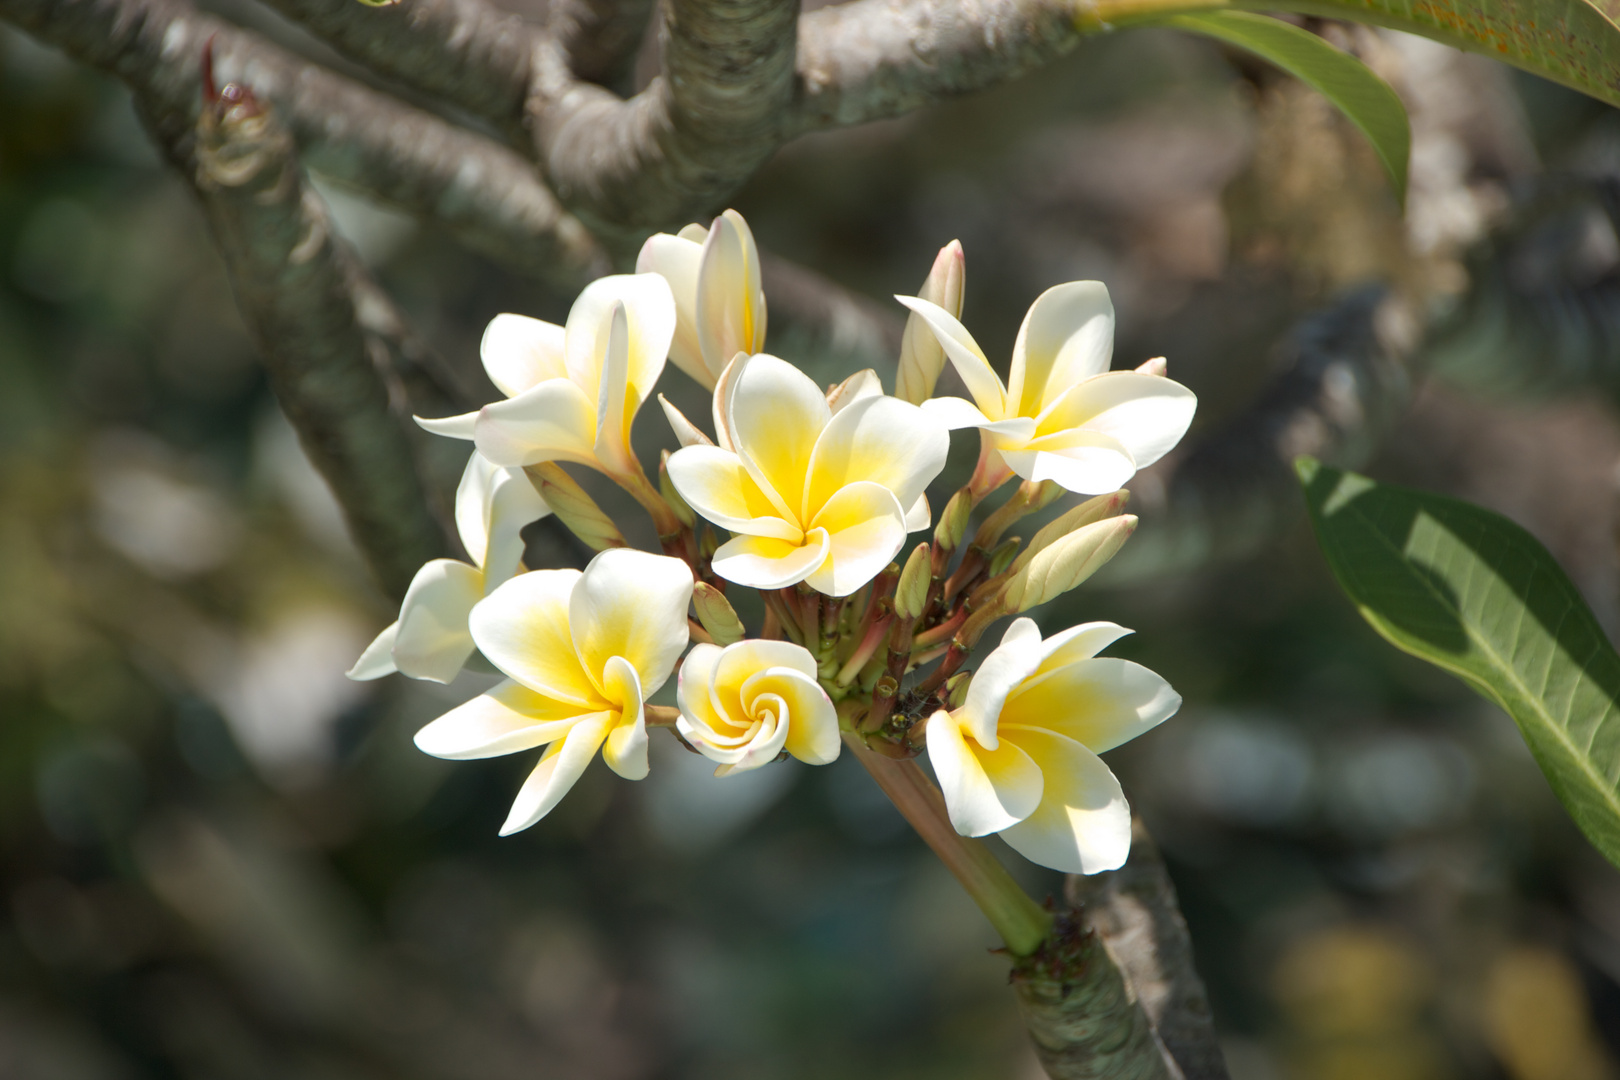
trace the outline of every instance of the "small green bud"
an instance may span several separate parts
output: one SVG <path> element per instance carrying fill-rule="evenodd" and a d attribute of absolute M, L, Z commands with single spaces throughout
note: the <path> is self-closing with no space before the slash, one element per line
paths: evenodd
<path fill-rule="evenodd" d="M 916 619 L 922 615 L 932 579 L 931 545 L 924 541 L 916 547 L 909 557 L 900 575 L 894 598 L 894 605 L 897 616 L 902 619 Z"/>
<path fill-rule="evenodd" d="M 965 488 L 958 491 L 947 504 L 941 514 L 935 532 L 935 540 L 944 551 L 954 551 L 960 544 L 973 509 L 973 500 L 970 492 Z"/>
<path fill-rule="evenodd" d="M 695 513 L 680 495 L 670 479 L 668 471 L 669 450 L 661 451 L 659 466 L 659 488 L 663 499 L 681 523 L 688 528 L 692 528 L 696 521 Z"/>
<path fill-rule="evenodd" d="M 971 672 L 960 672 L 947 680 L 944 685 L 947 707 L 953 709 L 961 708 L 965 702 L 971 677 Z"/>
<path fill-rule="evenodd" d="M 718 645 L 726 646 L 743 639 L 746 635 L 744 628 L 730 603 L 718 589 L 704 582 L 694 584 L 693 604 L 698 620 Z"/>
<path fill-rule="evenodd" d="M 1021 538 L 1016 536 L 1008 538 L 995 548 L 991 553 L 988 560 L 988 573 L 990 577 L 994 577 L 1006 570 L 1016 556 L 1022 542 Z"/>
<path fill-rule="evenodd" d="M 601 551 L 611 547 L 627 547 L 628 543 L 614 523 L 584 489 L 554 461 L 525 467 L 530 479 L 557 519 L 594 551 Z"/>

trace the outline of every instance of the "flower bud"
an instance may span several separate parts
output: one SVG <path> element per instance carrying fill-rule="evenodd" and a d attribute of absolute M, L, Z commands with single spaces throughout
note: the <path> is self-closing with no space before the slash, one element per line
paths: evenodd
<path fill-rule="evenodd" d="M 1003 572 L 1013 561 L 1017 554 L 1022 541 L 1021 537 L 1010 537 L 1005 540 L 992 551 L 988 559 L 988 575 L 994 577 Z"/>
<path fill-rule="evenodd" d="M 1120 514 L 1129 499 L 1129 491 L 1122 490 L 1092 498 L 1068 511 L 1045 526 L 1034 535 L 1028 547 L 1013 565 L 1014 572 L 1021 571 L 1040 552 L 1059 539 L 1090 524 Z"/>
<path fill-rule="evenodd" d="M 1147 360 L 1136 369 L 1137 373 L 1163 377 L 1167 377 L 1167 360 L 1163 356 Z"/>
<path fill-rule="evenodd" d="M 542 497 L 558 519 L 585 544 L 596 551 L 630 546 L 617 527 L 580 485 L 554 461 L 525 467 L 526 471 Z"/>
<path fill-rule="evenodd" d="M 692 528 L 696 521 L 695 513 L 679 494 L 668 476 L 668 463 L 671 453 L 666 449 L 661 452 L 659 467 L 659 488 L 663 499 L 681 523 L 688 528 Z"/>
<path fill-rule="evenodd" d="M 1035 554 L 1008 584 L 1001 602 L 1009 613 L 1021 613 L 1050 600 L 1079 585 L 1114 556 L 1135 529 L 1138 519 L 1133 515 L 1119 515 L 1088 524 L 1056 540 Z"/>
<path fill-rule="evenodd" d="M 961 672 L 947 679 L 944 685 L 947 706 L 952 709 L 960 708 L 965 702 L 971 677 L 971 672 Z"/>
<path fill-rule="evenodd" d="M 718 589 L 704 582 L 697 582 L 694 587 L 693 606 L 700 623 L 718 645 L 726 646 L 745 638 L 745 630 L 729 601 Z"/>
<path fill-rule="evenodd" d="M 931 544 L 924 542 L 917 545 L 909 557 L 900 575 L 894 598 L 895 612 L 900 619 L 916 619 L 922 615 L 932 580 Z"/>
<path fill-rule="evenodd" d="M 943 551 L 954 551 L 960 544 L 973 509 L 973 500 L 970 492 L 965 488 L 958 491 L 947 504 L 941 514 L 935 532 L 935 540 Z"/>
<path fill-rule="evenodd" d="M 894 396 L 913 404 L 919 404 L 931 396 L 946 359 L 943 348 L 922 318 L 914 313 L 908 318 L 902 341 Z M 960 317 L 965 289 L 965 258 L 959 241 L 953 240 L 940 251 L 926 280 L 918 293 L 919 298 L 931 301 L 955 317 Z"/>

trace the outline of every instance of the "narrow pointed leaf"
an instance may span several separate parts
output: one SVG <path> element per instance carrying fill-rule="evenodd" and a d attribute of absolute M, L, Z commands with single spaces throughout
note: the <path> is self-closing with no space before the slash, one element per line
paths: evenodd
<path fill-rule="evenodd" d="M 1319 541 L 1337 580 L 1373 628 L 1397 647 L 1454 674 L 1510 714 L 1559 799 L 1589 840 L 1612 862 L 1620 866 L 1620 659 L 1566 574 L 1538 541 L 1506 518 L 1463 501 L 1387 485 L 1302 458 L 1296 464 Z"/>

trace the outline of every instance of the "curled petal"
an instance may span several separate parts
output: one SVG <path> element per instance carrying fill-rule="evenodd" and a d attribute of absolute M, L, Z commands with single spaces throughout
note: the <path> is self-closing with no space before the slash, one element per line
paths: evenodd
<path fill-rule="evenodd" d="M 421 751 L 436 757 L 455 760 L 476 759 L 505 755 L 549 743 L 564 736 L 583 715 L 577 705 L 558 701 L 536 693 L 511 680 L 507 680 L 427 724 L 417 733 L 414 742 Z"/>
<path fill-rule="evenodd" d="M 609 275 L 587 285 L 573 304 L 567 320 L 566 361 L 568 375 L 593 404 L 599 399 L 603 367 L 614 304 L 624 305 L 627 324 L 626 418 L 633 417 L 661 373 L 674 335 L 676 319 L 675 302 L 669 284 L 659 274 Z"/>
<path fill-rule="evenodd" d="M 696 446 L 711 446 L 715 445 L 705 434 L 687 419 L 665 396 L 661 394 L 657 397 L 667 419 L 681 447 Z"/>
<path fill-rule="evenodd" d="M 721 737 L 722 729 L 729 728 L 732 723 L 716 706 L 711 697 L 715 665 L 722 651 L 720 646 L 701 642 L 693 645 L 682 663 L 677 680 L 677 703 L 682 715 L 677 728 L 690 742 L 694 736 L 704 741 Z"/>
<path fill-rule="evenodd" d="M 459 534 L 470 557 L 485 572 L 484 591 L 489 591 L 511 577 L 519 569 L 524 546 L 520 533 L 522 528 L 549 513 L 550 509 L 522 471 L 496 466 L 475 451 L 469 460 L 458 488 L 455 507 L 455 518 Z"/>
<path fill-rule="evenodd" d="M 728 209 L 713 223 L 703 247 L 696 294 L 697 334 L 704 360 L 712 380 L 737 353 L 755 354 L 764 347 L 766 324 L 765 301 L 760 281 L 759 257 L 752 234 L 740 213 Z"/>
<path fill-rule="evenodd" d="M 391 654 L 400 624 L 396 621 L 378 635 L 346 673 L 347 678 L 357 681 L 370 681 L 398 671 Z"/>
<path fill-rule="evenodd" d="M 801 511 L 808 472 L 817 441 L 832 415 L 825 396 L 808 377 L 792 364 L 767 354 L 748 356 L 733 364 L 726 421 L 736 452 L 757 483 L 787 520 L 796 520 Z"/>
<path fill-rule="evenodd" d="M 413 416 L 414 421 L 422 428 L 431 433 L 445 437 L 471 440 L 475 439 L 475 427 L 480 414 L 475 412 L 441 418 L 425 418 L 418 416 Z"/>
<path fill-rule="evenodd" d="M 819 511 L 835 493 L 855 482 L 874 482 L 888 489 L 905 509 L 911 507 L 945 466 L 949 448 L 949 434 L 944 424 L 925 410 L 891 397 L 878 395 L 861 398 L 839 411 L 819 434 L 809 466 L 810 481 L 806 489 L 802 520 L 815 520 Z"/>
<path fill-rule="evenodd" d="M 979 743 L 992 749 L 998 748 L 997 723 L 1007 696 L 1040 665 L 1045 656 L 1039 629 L 1032 619 L 1025 617 L 1014 620 L 1005 632 L 1000 644 L 982 661 L 974 672 L 963 705 L 955 714 Z"/>
<path fill-rule="evenodd" d="M 919 495 L 916 501 L 906 510 L 904 523 L 907 533 L 916 532 L 928 528 L 931 523 L 931 510 L 926 495 Z"/>
<path fill-rule="evenodd" d="M 449 684 L 458 674 L 475 647 L 468 626 L 469 612 L 484 596 L 483 575 L 478 569 L 456 560 L 440 559 L 427 562 L 413 578 L 402 604 L 393 654 L 398 671 L 415 678 Z"/>
<path fill-rule="evenodd" d="M 491 381 L 507 397 L 514 397 L 547 380 L 568 377 L 564 356 L 565 329 L 561 326 L 515 314 L 499 314 L 489 323 L 481 341 L 480 352 L 485 369 Z"/>
<path fill-rule="evenodd" d="M 569 626 L 571 597 L 583 574 L 575 570 L 538 570 L 511 578 L 474 607 L 469 622 L 473 638 L 486 658 L 504 673 L 533 690 L 553 698 L 571 703 L 586 711 L 602 708 L 605 702 L 577 656 Z"/>
<path fill-rule="evenodd" d="M 1174 715 L 1183 699 L 1160 675 L 1138 664 L 1118 658 L 1095 658 L 1062 665 L 1028 679 L 1007 698 L 1000 723 L 1048 729 L 1074 739 L 1096 753 L 1103 753 L 1132 739 Z"/>
<path fill-rule="evenodd" d="M 714 447 L 693 446 L 680 449 L 668 461 L 669 475 L 679 494 L 695 512 L 711 522 L 735 533 L 769 537 L 797 544 L 802 540 L 803 532 L 798 525 L 782 517 L 776 503 L 770 500 L 748 472 L 736 454 Z"/>
<path fill-rule="evenodd" d="M 603 676 L 605 696 L 618 705 L 618 720 L 607 736 L 603 749 L 603 759 L 615 773 L 629 780 L 643 779 L 648 773 L 647 738 L 641 682 L 635 668 L 625 657 L 610 657 L 604 668 Z"/>
<path fill-rule="evenodd" d="M 826 529 L 812 529 L 797 543 L 769 537 L 740 535 L 720 546 L 713 557 L 712 566 L 716 574 L 728 580 L 747 587 L 762 589 L 782 588 L 803 581 L 826 561 L 829 543 Z"/>
<path fill-rule="evenodd" d="M 1043 641 L 1044 659 L 1035 674 L 1040 675 L 1081 660 L 1091 659 L 1114 642 L 1133 632 L 1113 622 L 1098 621 L 1078 625 L 1050 636 Z"/>
<path fill-rule="evenodd" d="M 574 785 L 606 737 L 614 719 L 614 714 L 605 712 L 580 717 L 569 729 L 565 737 L 553 743 L 523 785 L 500 832 L 504 836 L 528 828 L 547 814 Z"/>
<path fill-rule="evenodd" d="M 687 613 L 695 585 L 689 567 L 681 560 L 625 548 L 611 548 L 594 556 L 571 593 L 567 614 L 575 650 L 587 673 L 606 692 L 605 672 L 610 658 L 619 656 L 631 664 L 639 676 L 641 692 L 651 694 L 664 684 L 689 641 Z"/>
<path fill-rule="evenodd" d="M 1005 446 L 999 447 L 1003 459 L 1018 476 L 1035 483 L 1051 479 L 1067 490 L 1080 494 L 1095 495 L 1116 491 L 1136 473 L 1136 462 L 1125 447 L 1109 435 L 1084 429 L 1073 429 L 1033 440 L 1016 449 Z"/>
<path fill-rule="evenodd" d="M 937 305 L 918 298 L 896 296 L 898 300 L 920 317 L 932 331 L 966 385 L 974 402 L 985 416 L 993 420 L 1002 419 L 1008 415 L 1008 400 L 1005 390 L 983 352 L 960 321 Z"/>
<path fill-rule="evenodd" d="M 1112 355 L 1115 317 L 1106 287 L 1098 281 L 1067 282 L 1044 291 L 1031 306 L 1017 336 L 1010 367 L 1008 393 L 1009 412 L 1033 417 L 1074 384 L 1108 370 Z"/>
<path fill-rule="evenodd" d="M 1028 817 L 1001 832 L 1003 840 L 1031 861 L 1067 873 L 1091 874 L 1119 868 L 1129 854 L 1131 830 L 1129 806 L 1115 776 L 1097 755 L 1073 739 L 1045 730 L 1012 728 L 1004 732 L 1008 744 L 1016 743 L 1038 766 L 1045 781 L 1040 803 Z"/>
<path fill-rule="evenodd" d="M 836 415 L 844 408 L 856 401 L 869 397 L 882 396 L 881 383 L 874 369 L 867 368 L 855 374 L 830 389 L 826 395 L 831 412 Z"/>
<path fill-rule="evenodd" d="M 715 376 L 704 364 L 697 332 L 697 294 L 699 269 L 703 250 L 702 238 L 696 241 L 685 237 L 661 233 L 648 238 L 637 257 L 636 272 L 661 274 L 671 287 L 677 314 L 676 329 L 670 346 L 669 359 L 681 370 L 708 389 L 713 389 Z M 697 226 L 703 239 L 708 232 Z"/>
<path fill-rule="evenodd" d="M 813 588 L 826 595 L 836 597 L 847 596 L 876 577 L 896 556 L 904 544 L 907 532 L 904 511 L 892 492 L 881 485 L 864 481 L 847 485 L 832 495 L 811 523 L 811 532 L 824 531 L 828 538 L 827 558 L 804 579 Z"/>
<path fill-rule="evenodd" d="M 789 721 L 783 748 L 796 759 L 812 765 L 826 765 L 838 757 L 842 746 L 835 707 L 812 673 L 774 667 L 772 674 L 771 687 L 784 703 Z"/>
<path fill-rule="evenodd" d="M 745 719 L 751 711 L 749 696 L 745 691 L 746 684 L 760 673 L 773 668 L 795 671 L 814 679 L 817 673 L 815 660 L 805 648 L 791 642 L 776 640 L 746 639 L 723 650 L 714 661 L 714 670 L 709 692 L 712 707 L 732 724 L 745 726 L 750 722 Z"/>
<path fill-rule="evenodd" d="M 1041 769 L 1023 750 L 1006 741 L 992 751 L 973 741 L 949 713 L 937 712 L 926 726 L 927 749 L 953 826 L 960 835 L 981 836 L 1007 829 L 1032 813 L 1041 801 L 1044 783 Z"/>
<path fill-rule="evenodd" d="M 514 467 L 556 460 L 595 464 L 596 404 L 577 385 L 566 379 L 553 379 L 542 383 L 516 397 L 485 406 L 478 418 L 474 435 L 478 451 L 497 466 Z"/>
<path fill-rule="evenodd" d="M 1188 388 L 1166 377 L 1120 371 L 1109 372 L 1076 384 L 1056 399 L 1038 419 L 1038 430 L 1042 435 L 1080 428 L 1113 437 L 1130 455 L 1139 469 L 1151 464 L 1179 442 L 1188 430 L 1196 410 L 1197 398 Z"/>

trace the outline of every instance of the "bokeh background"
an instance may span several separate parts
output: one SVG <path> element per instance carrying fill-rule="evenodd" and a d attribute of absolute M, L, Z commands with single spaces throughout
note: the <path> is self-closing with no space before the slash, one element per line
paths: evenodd
<path fill-rule="evenodd" d="M 632 785 L 594 764 L 555 814 L 519 837 L 495 836 L 529 761 L 438 762 L 413 749 L 414 729 L 491 682 L 351 684 L 341 673 L 392 616 L 267 389 L 196 205 L 149 147 L 119 86 L 0 25 L 0 1076 L 7 1080 L 477 1078 L 767 1080 L 1038 1077 L 988 927 L 852 760 L 815 770 L 786 762 L 722 782 L 672 742 L 655 740 L 652 777 Z M 1508 719 L 1453 681 L 1382 644 L 1335 589 L 1296 506 L 1236 559 L 1171 569 L 1127 557 L 1048 618 L 1110 618 L 1139 630 L 1114 650 L 1155 667 L 1186 695 L 1180 716 L 1110 757 L 1175 876 L 1235 1078 L 1596 1080 L 1620 1075 L 1620 879 L 1568 823 Z M 1045 286 L 1080 277 L 1107 281 L 1120 315 L 1117 363 L 1162 355 L 1203 402 L 1192 441 L 1219 437 L 1276 374 L 1290 325 L 1368 279 L 1403 280 L 1441 310 L 1479 279 L 1481 262 L 1542 191 L 1620 166 L 1617 117 L 1581 97 L 1411 38 L 1328 28 L 1401 86 L 1417 130 L 1409 214 L 1401 218 L 1369 150 L 1312 94 L 1209 44 L 1159 30 L 1104 36 L 1033 78 L 908 118 L 794 143 L 735 199 L 765 248 L 852 290 L 832 329 L 774 314 L 770 347 L 831 381 L 870 363 L 892 380 L 893 293 L 914 291 L 941 243 L 960 237 L 969 259 L 966 320 L 992 356 L 1005 356 L 1027 304 Z M 1620 624 L 1615 528 L 1620 429 L 1608 391 L 1474 365 L 1465 349 L 1423 378 L 1368 468 L 1377 477 L 1467 496 L 1516 518 L 1553 549 L 1612 633 Z M 400 214 L 325 186 L 341 229 L 447 362 L 476 380 L 481 327 L 501 310 L 561 320 L 569 299 L 513 277 Z M 1511 273 L 1607 281 L 1620 250 L 1602 210 L 1576 197 L 1543 217 Z M 581 551 L 545 522 L 532 528 L 531 566 L 578 561 Z M 221 8 L 312 55 L 321 50 L 256 8 Z M 1061 894 L 1060 878 L 1008 858 L 1037 895 Z M 964 439 L 936 495 L 961 482 L 975 449 Z M 648 451 L 672 442 L 649 409 L 637 434 Z M 702 414 L 697 392 L 671 367 L 664 388 Z M 1150 511 L 1170 463 L 1132 485 Z M 439 482 L 448 492 L 462 463 L 448 446 Z"/>

